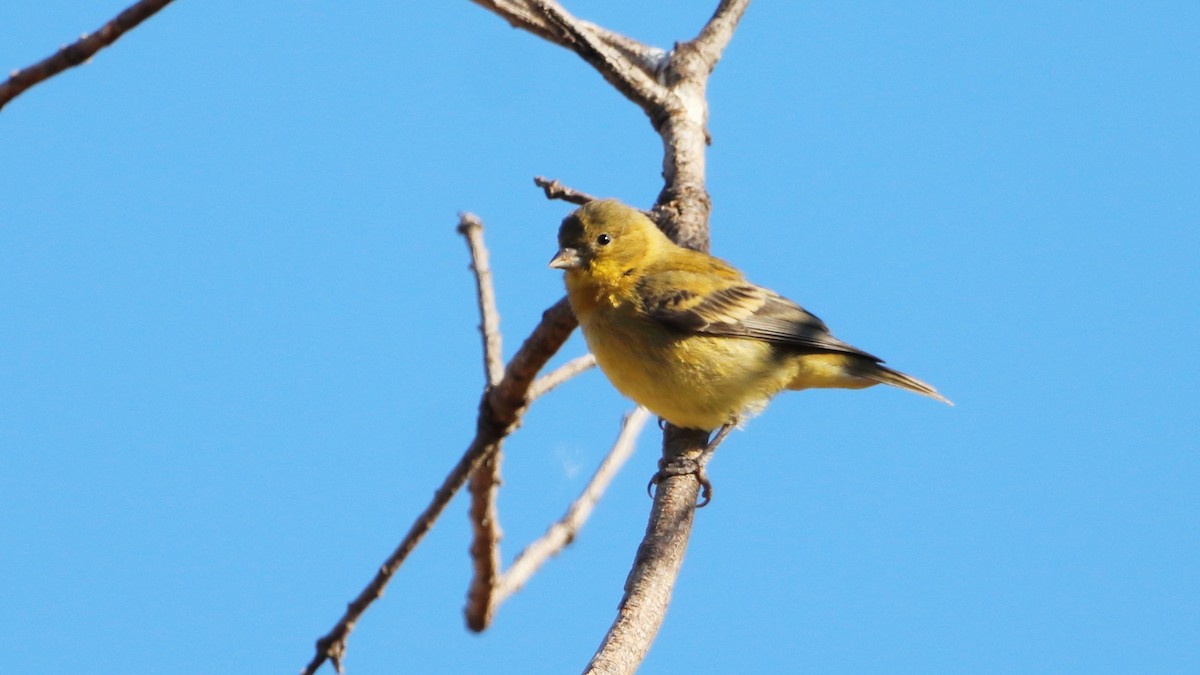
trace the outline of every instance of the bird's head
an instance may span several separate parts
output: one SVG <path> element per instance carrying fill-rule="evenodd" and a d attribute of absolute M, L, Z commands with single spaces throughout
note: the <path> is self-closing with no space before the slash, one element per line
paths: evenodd
<path fill-rule="evenodd" d="M 645 214 L 616 200 L 590 201 L 564 219 L 558 234 L 559 250 L 549 264 L 550 268 L 563 269 L 569 273 L 580 272 L 595 276 L 618 278 L 631 273 L 644 261 L 653 256 L 665 245 L 670 245 L 670 241 Z"/>

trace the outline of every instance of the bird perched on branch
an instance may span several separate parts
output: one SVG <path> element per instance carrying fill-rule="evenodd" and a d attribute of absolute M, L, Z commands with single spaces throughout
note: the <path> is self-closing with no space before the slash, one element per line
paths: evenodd
<path fill-rule="evenodd" d="M 709 431 L 721 426 L 723 434 L 742 417 L 760 411 L 779 391 L 813 388 L 863 388 L 883 383 L 911 391 L 951 404 L 929 384 L 883 365 L 881 359 L 835 338 L 820 319 L 777 293 L 747 281 L 737 269 L 713 256 L 676 245 L 643 213 L 613 199 L 589 202 L 563 220 L 558 236 L 559 249 L 549 266 L 564 270 L 569 301 L 598 365 L 619 391 L 675 426 Z"/>

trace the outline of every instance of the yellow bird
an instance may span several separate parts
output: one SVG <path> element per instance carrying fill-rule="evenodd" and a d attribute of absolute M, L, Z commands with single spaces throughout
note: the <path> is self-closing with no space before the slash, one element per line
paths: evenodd
<path fill-rule="evenodd" d="M 865 388 L 882 382 L 952 404 L 927 383 L 882 365 L 882 360 L 834 337 L 822 321 L 792 301 L 746 280 L 736 268 L 713 256 L 676 245 L 643 213 L 615 200 L 590 201 L 563 220 L 558 236 L 559 249 L 549 267 L 564 270 L 569 301 L 599 367 L 620 392 L 675 426 L 709 431 L 722 426 L 724 431 L 749 414 L 759 412 L 779 391 L 813 388 Z"/>

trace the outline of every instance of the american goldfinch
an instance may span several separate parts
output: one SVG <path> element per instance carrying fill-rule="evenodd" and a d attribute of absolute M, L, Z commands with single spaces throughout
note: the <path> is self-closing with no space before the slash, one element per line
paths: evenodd
<path fill-rule="evenodd" d="M 614 200 L 590 201 L 563 220 L 558 236 L 559 249 L 549 267 L 564 270 L 569 301 L 597 363 L 617 390 L 675 426 L 705 430 L 728 427 L 763 408 L 779 391 L 813 388 L 862 388 L 884 383 L 951 403 L 927 383 L 882 365 L 882 360 L 834 337 L 822 321 L 792 301 L 746 280 L 736 268 L 713 256 L 675 245 L 642 212 Z"/>

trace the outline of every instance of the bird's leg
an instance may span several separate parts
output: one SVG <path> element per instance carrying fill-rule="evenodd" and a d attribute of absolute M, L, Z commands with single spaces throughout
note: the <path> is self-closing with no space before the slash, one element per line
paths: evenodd
<path fill-rule="evenodd" d="M 669 461 L 665 458 L 659 459 L 659 469 L 654 475 L 647 486 L 647 492 L 653 498 L 653 489 L 665 478 L 674 476 L 691 474 L 695 475 L 701 486 L 701 496 L 696 508 L 701 508 L 707 505 L 711 500 L 713 489 L 706 472 L 706 465 L 711 459 L 717 448 L 725 439 L 737 423 L 736 419 L 722 425 L 706 446 L 696 458 Z"/>
<path fill-rule="evenodd" d="M 736 425 L 736 420 L 724 423 L 709 442 L 696 460 L 697 466 L 696 475 L 701 487 L 701 499 L 697 506 L 698 508 L 706 505 L 711 501 L 712 491 L 712 485 L 707 476 L 706 466 L 714 454 L 717 447 L 721 444 Z"/>

